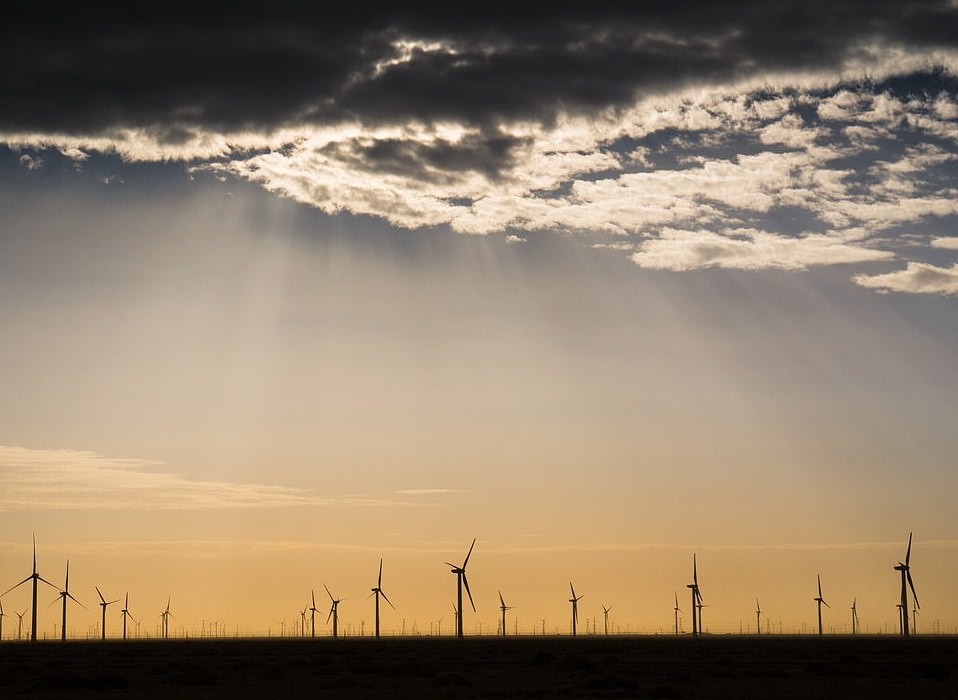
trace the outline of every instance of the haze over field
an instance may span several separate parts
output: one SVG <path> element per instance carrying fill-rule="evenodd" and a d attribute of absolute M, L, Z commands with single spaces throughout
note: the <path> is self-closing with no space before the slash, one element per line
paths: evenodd
<path fill-rule="evenodd" d="M 914 530 L 911 566 L 921 605 L 917 631 L 955 631 L 958 575 L 956 395 L 958 380 L 958 4 L 947 1 L 687 4 L 553 8 L 548 15 L 487 5 L 307 13 L 293 4 L 157 3 L 133 11 L 126 3 L 14 3 L 0 34 L 0 192 L 0 591 L 28 576 L 35 531 L 41 575 L 59 585 L 71 559 L 71 590 L 90 610 L 71 610 L 72 633 L 83 637 L 99 620 L 94 584 L 112 600 L 127 591 L 151 635 L 169 595 L 178 630 L 194 632 L 213 619 L 256 634 L 289 625 L 324 583 L 341 598 L 340 627 L 370 630 L 378 560 L 384 561 L 384 629 L 452 630 L 455 581 L 444 561 L 460 562 L 476 537 L 468 577 L 479 613 L 466 612 L 466 633 L 496 630 L 500 590 L 525 631 L 569 631 L 569 581 L 575 582 L 580 618 L 601 620 L 604 604 L 621 631 L 669 632 L 676 592 L 688 630 L 692 553 L 696 552 L 708 631 L 754 629 L 756 596 L 772 627 L 795 631 L 816 625 L 816 576 L 821 574 L 828 630 L 846 631 L 855 599 L 864 630 L 897 629 L 898 563 Z M 41 627 L 50 636 L 59 617 L 52 588 L 41 602 Z M 3 597 L 5 613 L 28 607 L 26 586 Z"/>

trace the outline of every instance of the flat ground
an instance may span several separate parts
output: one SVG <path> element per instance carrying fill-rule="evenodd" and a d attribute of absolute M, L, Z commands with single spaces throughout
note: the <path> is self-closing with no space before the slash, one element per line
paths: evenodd
<path fill-rule="evenodd" d="M 698 639 L 665 637 L 493 638 L 318 639 L 226 640 L 0 643 L 0 693 L 1 697 L 76 698 L 260 698 L 311 695 L 322 697 L 379 698 L 937 698 L 958 698 L 958 638 L 954 637 L 709 637 Z"/>

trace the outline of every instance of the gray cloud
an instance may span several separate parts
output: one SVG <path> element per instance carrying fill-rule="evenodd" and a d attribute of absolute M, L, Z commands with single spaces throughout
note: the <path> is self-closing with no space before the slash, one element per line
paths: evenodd
<path fill-rule="evenodd" d="M 581 112 L 628 105 L 638 97 L 689 85 L 749 78 L 777 71 L 836 69 L 869 64 L 879 50 L 894 48 L 920 53 L 958 48 L 958 8 L 945 0 L 915 3 L 885 2 L 591 3 L 539 12 L 517 6 L 407 4 L 384 10 L 357 4 L 333 11 L 278 1 L 268 5 L 216 2 L 192 3 L 14 3 L 0 29 L 0 131 L 100 134 L 119 128 L 153 128 L 162 142 L 177 143 L 197 128 L 228 132 L 355 119 L 369 124 L 445 120 L 491 125 L 503 119 L 551 120 L 559 112 Z"/>

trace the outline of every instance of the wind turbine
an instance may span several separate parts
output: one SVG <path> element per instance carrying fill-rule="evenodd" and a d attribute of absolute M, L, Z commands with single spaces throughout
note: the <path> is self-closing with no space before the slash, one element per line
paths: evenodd
<path fill-rule="evenodd" d="M 904 564 L 901 562 L 893 568 L 901 572 L 901 604 L 903 612 L 901 630 L 902 635 L 909 636 L 908 602 L 906 582 L 911 589 L 916 608 L 920 609 L 920 605 L 918 601 L 910 571 L 910 556 L 913 533 L 910 533 L 908 543 L 905 560 Z"/>
<path fill-rule="evenodd" d="M 818 575 L 818 596 L 814 599 L 818 605 L 818 633 L 820 636 L 823 634 L 822 613 L 821 607 L 823 604 L 827 607 L 831 608 L 824 600 L 822 596 L 822 590 L 821 586 L 820 575 Z"/>
<path fill-rule="evenodd" d="M 66 567 L 65 584 L 63 590 L 58 593 L 62 601 L 61 641 L 66 641 L 67 613 L 67 599 L 69 598 L 85 609 L 86 609 L 73 595 L 69 593 L 68 587 L 69 583 L 69 560 L 66 560 Z"/>
<path fill-rule="evenodd" d="M 331 616 L 333 622 L 332 633 L 334 638 L 338 636 L 338 605 L 341 601 L 341 599 L 334 599 L 328 588 L 324 583 L 324 587 L 331 600 L 331 608 L 326 621 L 328 625 Z"/>
<path fill-rule="evenodd" d="M 673 609 L 674 617 L 674 628 L 676 637 L 679 633 L 679 620 L 678 615 L 682 612 L 679 607 L 677 593 L 675 593 L 675 604 Z"/>
<path fill-rule="evenodd" d="M 162 635 L 164 639 L 168 639 L 168 622 L 170 617 L 174 617 L 170 611 L 170 604 L 172 598 L 168 597 L 168 602 L 166 608 L 161 612 L 160 616 L 162 619 Z"/>
<path fill-rule="evenodd" d="M 105 640 L 106 638 L 105 626 L 106 620 L 106 614 L 107 606 L 120 601 L 118 599 L 110 601 L 106 601 L 99 589 L 95 585 L 95 588 L 101 601 L 100 605 L 102 610 L 101 635 L 101 639 Z"/>
<path fill-rule="evenodd" d="M 577 603 L 583 596 L 576 596 L 572 583 L 570 581 L 570 588 L 572 596 L 569 601 L 572 606 L 572 636 L 576 636 L 577 614 Z"/>
<path fill-rule="evenodd" d="M 761 611 L 759 601 L 756 597 L 756 605 L 757 627 L 757 634 L 760 635 L 761 633 L 760 629 L 761 627 L 760 619 L 761 617 Z"/>
<path fill-rule="evenodd" d="M 32 608 L 31 631 L 31 641 L 36 641 L 37 627 L 37 597 L 38 581 L 42 581 L 52 588 L 56 589 L 56 586 L 40 576 L 37 572 L 36 555 L 36 543 L 34 534 L 33 539 L 33 573 L 22 581 L 4 592 L 1 596 L 32 580 Z"/>
<path fill-rule="evenodd" d="M 18 634 L 17 638 L 19 642 L 22 638 L 22 626 L 23 618 L 26 613 L 26 609 L 24 612 L 20 613 L 15 612 L 18 618 Z"/>
<path fill-rule="evenodd" d="M 853 604 L 851 607 L 852 629 L 852 634 L 854 635 L 858 633 L 859 622 L 857 610 L 857 597 L 853 600 Z"/>
<path fill-rule="evenodd" d="M 604 633 L 607 637 L 609 633 L 608 630 L 608 614 L 611 610 L 613 606 L 605 607 L 603 604 L 602 607 L 604 615 Z"/>
<path fill-rule="evenodd" d="M 129 612 L 128 607 L 128 591 L 125 596 L 124 606 L 121 611 L 122 616 L 123 620 L 123 640 L 127 640 L 127 617 L 135 623 L 136 621 Z"/>
<path fill-rule="evenodd" d="M 502 636 L 505 637 L 506 635 L 506 611 L 514 608 L 511 606 L 507 606 L 505 603 L 501 592 L 498 592 L 500 600 L 500 607 L 502 618 Z"/>
<path fill-rule="evenodd" d="M 697 577 L 697 567 L 696 556 L 693 552 L 693 583 L 686 586 L 691 590 L 691 601 L 693 617 L 692 637 L 701 635 L 701 618 L 702 598 L 699 587 Z"/>
<path fill-rule="evenodd" d="M 300 635 L 301 637 L 305 637 L 305 630 L 306 612 L 310 609 L 307 605 L 300 613 L 301 618 Z"/>
<path fill-rule="evenodd" d="M 457 616 L 456 620 L 457 630 L 457 637 L 462 638 L 463 634 L 462 595 L 464 585 L 471 605 L 475 613 L 476 609 L 471 594 L 466 576 L 466 567 L 474 547 L 476 541 L 475 537 L 461 566 L 457 566 L 449 562 L 444 562 L 451 567 L 451 572 L 457 575 Z"/>
<path fill-rule="evenodd" d="M 379 601 L 380 595 L 395 610 L 394 606 L 382 590 L 382 575 L 383 561 L 381 558 L 376 588 L 375 587 L 371 589 L 371 596 L 375 596 L 375 637 L 380 638 L 380 606 Z"/>
<path fill-rule="evenodd" d="M 315 615 L 318 610 L 315 605 L 315 596 L 314 591 L 311 590 L 311 606 L 309 610 L 311 614 L 311 636 L 315 639 Z"/>
<path fill-rule="evenodd" d="M 0 641 L 2 641 L 2 633 L 3 617 L 8 616 L 10 616 L 4 613 L 2 605 L 2 601 L 0 601 Z"/>

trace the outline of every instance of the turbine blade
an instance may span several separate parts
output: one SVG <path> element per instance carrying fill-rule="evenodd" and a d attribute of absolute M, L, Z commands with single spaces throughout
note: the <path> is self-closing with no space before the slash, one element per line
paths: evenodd
<path fill-rule="evenodd" d="M 34 577 L 31 576 L 33 575 L 29 576 L 19 583 L 13 586 L 3 593 L 0 596 L 5 595 L 11 591 L 29 581 Z"/>
<path fill-rule="evenodd" d="M 818 595 L 820 599 L 822 596 L 822 590 L 821 586 L 820 575 L 819 574 L 817 579 L 818 583 Z"/>
<path fill-rule="evenodd" d="M 475 537 L 470 547 L 466 557 L 463 563 L 462 568 L 465 569 L 474 547 L 474 546 L 476 542 L 476 541 Z"/>
<path fill-rule="evenodd" d="M 105 599 L 100 591 L 96 585 L 95 588 L 102 603 L 105 605 L 107 604 L 105 600 Z"/>
<path fill-rule="evenodd" d="M 395 610 L 395 607 L 388 598 L 384 592 L 380 591 L 380 593 L 382 596 L 390 606 L 391 607 Z"/>
<path fill-rule="evenodd" d="M 503 597 L 500 591 L 497 591 L 498 594 L 500 599 L 501 606 L 504 608 L 506 607 L 504 601 Z"/>
<path fill-rule="evenodd" d="M 66 568 L 65 583 L 64 590 L 68 590 L 69 584 L 69 560 L 67 560 L 66 563 Z"/>
<path fill-rule="evenodd" d="M 918 603 L 918 599 L 913 582 L 912 577 L 909 570 L 906 574 L 908 583 L 911 589 L 914 599 L 916 607 L 920 609 L 920 604 Z"/>
<path fill-rule="evenodd" d="M 83 609 L 88 610 L 86 607 L 71 594 L 69 592 L 65 592 L 66 597 L 70 598 L 72 600 L 82 607 Z"/>
<path fill-rule="evenodd" d="M 333 608 L 331 607 L 326 620 L 326 624 L 328 624 L 333 612 Z"/>
<path fill-rule="evenodd" d="M 476 610 L 466 576 L 464 571 L 462 577 L 463 582 L 472 607 L 475 613 Z"/>
<path fill-rule="evenodd" d="M 912 541 L 912 537 L 913 533 L 909 533 L 909 539 L 906 553 L 905 564 L 907 566 L 909 565 L 911 548 Z"/>
<path fill-rule="evenodd" d="M 335 601 L 332 596 L 331 593 L 325 583 L 324 582 L 324 587 L 331 601 L 335 603 Z"/>
<path fill-rule="evenodd" d="M 312 606 L 314 609 L 315 607 L 315 595 L 313 590 L 311 590 Z"/>
<path fill-rule="evenodd" d="M 59 591 L 58 587 L 38 575 L 36 577 L 38 580 L 43 582 L 49 586 L 53 588 L 59 592 Z"/>
<path fill-rule="evenodd" d="M 377 582 L 377 588 L 381 588 L 382 571 L 383 567 L 383 560 L 381 557 L 379 571 Z"/>
<path fill-rule="evenodd" d="M 693 553 L 693 582 L 697 587 L 697 566 L 696 555 L 697 554 Z"/>

